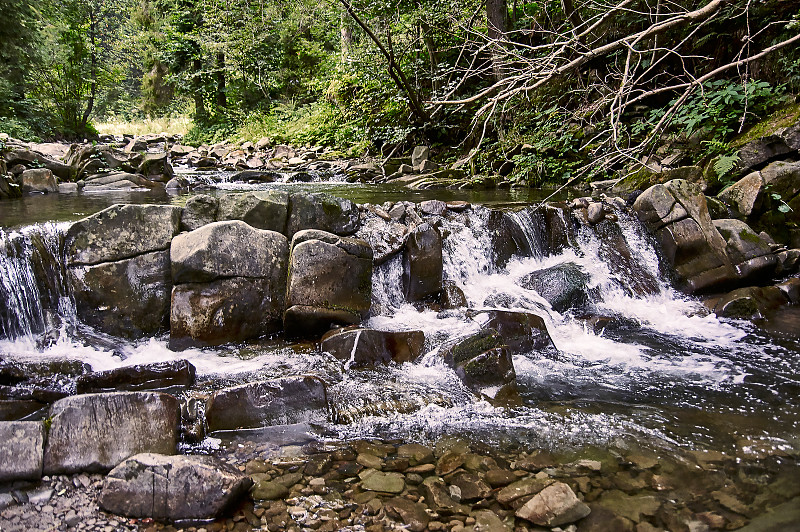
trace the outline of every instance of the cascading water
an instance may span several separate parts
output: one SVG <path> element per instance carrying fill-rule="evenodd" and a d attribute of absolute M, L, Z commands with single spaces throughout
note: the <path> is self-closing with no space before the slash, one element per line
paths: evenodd
<path fill-rule="evenodd" d="M 60 316 L 62 323 L 74 323 L 74 309 L 63 276 L 63 225 L 43 224 L 0 235 L 0 297 L 3 301 L 1 352 L 28 357 L 80 359 L 96 370 L 185 358 L 197 367 L 199 394 L 227 385 L 291 374 L 315 374 L 327 381 L 334 419 L 325 433 L 343 438 L 379 436 L 423 440 L 458 431 L 490 442 L 521 441 L 546 447 L 604 443 L 620 438 L 647 439 L 671 445 L 727 445 L 733 441 L 764 436 L 762 419 L 772 419 L 766 438 L 775 446 L 797 448 L 798 411 L 798 346 L 796 340 L 775 341 L 749 324 L 718 320 L 696 301 L 673 290 L 662 271 L 654 245 L 637 220 L 621 212 L 617 221 L 606 220 L 594 226 L 577 222 L 569 210 L 557 208 L 501 213 L 477 206 L 461 213 L 449 211 L 435 222 L 443 237 L 443 279 L 461 289 L 469 305 L 448 310 L 405 302 L 402 285 L 403 253 L 397 253 L 374 269 L 371 317 L 363 325 L 384 330 L 419 330 L 425 332 L 425 354 L 419 362 L 369 369 L 347 370 L 330 355 L 280 342 L 171 352 L 164 337 L 131 343 L 116 339 L 116 349 L 91 346 L 62 334 L 56 345 L 36 347 L 31 339 L 57 324 L 49 322 L 48 314 Z M 474 395 L 438 353 L 442 345 L 480 330 L 476 311 L 488 308 L 541 315 L 557 350 L 514 353 L 513 361 L 523 405 L 498 408 Z M 530 274 L 570 264 L 586 276 L 587 305 L 559 311 L 527 282 Z M 367 239 L 387 238 L 391 222 L 378 221 L 357 236 Z"/>
<path fill-rule="evenodd" d="M 75 323 L 75 307 L 65 279 L 63 254 L 64 234 L 67 224 L 46 223 L 27 227 L 19 231 L 7 232 L 0 230 L 0 337 L 33 339 L 33 337 L 50 329 L 57 329 L 64 323 Z"/>

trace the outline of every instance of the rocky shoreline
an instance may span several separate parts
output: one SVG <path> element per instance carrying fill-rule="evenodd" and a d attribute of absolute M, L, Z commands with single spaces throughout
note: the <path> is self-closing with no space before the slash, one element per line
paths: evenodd
<path fill-rule="evenodd" d="M 742 449 L 739 456 L 693 450 L 666 457 L 663 450 L 630 448 L 590 449 L 558 454 L 538 449 L 500 451 L 456 437 L 445 437 L 432 445 L 364 440 L 333 444 L 315 443 L 268 452 L 260 442 L 241 440 L 213 452 L 220 459 L 217 466 L 251 485 L 249 496 L 236 498 L 232 506 L 216 520 L 170 522 L 137 515 L 129 510 L 149 495 L 134 490 L 126 493 L 125 506 L 132 515 L 125 517 L 103 511 L 115 503 L 108 476 L 85 474 L 47 476 L 39 483 L 16 482 L 0 494 L 0 525 L 5 530 L 187 530 L 191 531 L 302 530 L 524 531 L 567 530 L 578 532 L 623 531 L 788 530 L 798 521 L 800 482 L 796 473 L 796 459 L 779 453 L 755 454 L 752 449 Z M 169 509 L 179 513 L 194 504 L 211 504 L 202 497 L 208 490 L 188 486 L 193 501 L 172 502 Z"/>

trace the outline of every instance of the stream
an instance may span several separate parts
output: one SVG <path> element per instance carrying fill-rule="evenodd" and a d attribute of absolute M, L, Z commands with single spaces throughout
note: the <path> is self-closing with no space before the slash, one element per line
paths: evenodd
<path fill-rule="evenodd" d="M 346 184 L 341 182 L 246 184 L 228 182 L 226 176 L 184 174 L 195 183 L 218 183 L 208 193 L 270 188 L 323 191 L 362 203 L 458 199 L 472 202 L 473 208 L 444 218 L 444 279 L 454 282 L 465 294 L 470 309 L 498 309 L 534 312 L 544 318 L 557 352 L 516 354 L 513 359 L 522 405 L 497 407 L 475 396 L 438 355 L 442 345 L 477 331 L 481 327 L 467 309 L 439 311 L 417 307 L 403 300 L 399 255 L 374 268 L 371 315 L 363 325 L 383 330 L 423 330 L 426 355 L 418 362 L 346 372 L 342 363 L 309 344 L 270 339 L 212 348 L 170 352 L 166 335 L 132 343 L 88 330 L 101 344 L 83 341 L 89 327 L 78 322 L 63 272 L 63 238 L 69 223 L 116 203 L 184 204 L 190 195 L 142 192 L 32 196 L 0 203 L 0 352 L 17 360 L 71 359 L 87 363 L 96 371 L 137 364 L 187 358 L 197 369 L 197 384 L 182 395 L 197 398 L 224 386 L 295 374 L 314 374 L 327 381 L 332 412 L 329 423 L 297 434 L 265 435 L 283 445 L 311 440 L 338 441 L 372 437 L 431 443 L 443 435 L 461 435 L 497 448 L 540 448 L 558 452 L 590 447 L 648 447 L 671 453 L 703 449 L 746 458 L 800 454 L 800 340 L 795 308 L 762 325 L 716 318 L 699 301 L 673 290 L 650 237 L 636 219 L 624 215 L 614 224 L 632 255 L 621 262 L 602 235 L 585 226 L 561 249 L 548 249 L 533 204 L 548 194 L 530 190 L 450 191 L 410 191 L 400 188 Z M 585 314 L 554 311 L 541 295 L 522 286 L 521 279 L 530 272 L 566 263 L 576 264 L 590 279 L 591 297 Z M 514 226 L 517 253 L 507 261 L 499 261 L 491 236 L 490 212 L 499 208 Z M 213 434 L 198 446 L 212 447 L 241 435 Z M 380 222 L 356 234 L 369 242 L 379 237 Z M 645 295 L 637 288 L 644 278 L 653 286 Z M 43 343 L 42 333 L 59 330 Z M 586 320 L 587 315 L 603 317 L 601 321 Z"/>

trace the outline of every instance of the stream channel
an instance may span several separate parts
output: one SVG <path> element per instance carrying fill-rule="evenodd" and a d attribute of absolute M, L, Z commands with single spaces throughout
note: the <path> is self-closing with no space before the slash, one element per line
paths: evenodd
<path fill-rule="evenodd" d="M 228 183 L 226 174 L 182 174 L 194 182 L 217 183 L 201 191 L 210 194 L 265 188 L 323 191 L 361 203 L 381 204 L 388 201 L 468 200 L 474 207 L 462 213 L 451 213 L 444 219 L 444 278 L 462 288 L 471 309 L 492 308 L 533 312 L 543 317 L 558 352 L 515 354 L 513 361 L 523 405 L 499 408 L 475 396 L 437 354 L 443 343 L 476 332 L 480 327 L 464 309 L 446 311 L 422 310 L 404 301 L 401 282 L 402 264 L 398 255 L 374 269 L 371 314 L 363 325 L 384 330 L 423 330 L 426 355 L 418 362 L 349 371 L 335 358 L 318 352 L 313 344 L 297 344 L 275 339 L 178 352 L 169 351 L 166 336 L 131 342 L 105 336 L 110 349 L 87 345 L 73 332 L 80 329 L 63 275 L 63 236 L 69 223 L 116 203 L 165 203 L 183 206 L 189 196 L 134 192 L 75 195 L 39 195 L 0 203 L 0 295 L 9 302 L 0 317 L 0 353 L 20 359 L 80 359 L 96 370 L 186 358 L 197 368 L 197 383 L 182 396 L 201 395 L 225 386 L 294 374 L 316 374 L 327 382 L 332 414 L 328 424 L 311 428 L 212 434 L 194 449 L 208 451 L 250 438 L 280 448 L 313 440 L 336 441 L 370 437 L 429 443 L 444 435 L 459 435 L 497 449 L 546 449 L 554 453 L 585 452 L 589 449 L 649 449 L 664 457 L 699 451 L 721 452 L 739 461 L 778 460 L 780 468 L 796 471 L 800 450 L 800 329 L 795 310 L 782 317 L 783 326 L 718 319 L 697 300 L 673 289 L 650 237 L 634 217 L 622 214 L 616 224 L 633 256 L 621 267 L 612 260 L 602 237 L 588 227 L 580 228 L 564 249 L 548 249 L 534 206 L 545 194 L 530 190 L 424 191 L 337 182 L 253 185 Z M 540 295 L 519 285 L 525 274 L 565 262 L 575 263 L 591 278 L 590 314 L 607 317 L 606 327 L 594 327 L 580 316 L 554 311 Z M 516 254 L 504 264 L 498 264 L 489 222 L 493 208 L 515 224 Z M 57 341 L 42 348 L 36 341 L 53 322 L 61 328 Z M 647 295 L 637 295 L 635 284 L 644 275 L 658 285 Z M 46 249 L 50 257 L 33 264 L 34 249 Z M 42 306 L 42 300 L 50 300 L 58 318 Z M 363 228 L 356 236 L 371 240 Z"/>

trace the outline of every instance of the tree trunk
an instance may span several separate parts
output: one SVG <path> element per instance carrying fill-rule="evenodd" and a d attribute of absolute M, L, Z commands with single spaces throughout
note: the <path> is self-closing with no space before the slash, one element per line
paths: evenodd
<path fill-rule="evenodd" d="M 218 52 L 216 58 L 217 63 L 216 78 L 216 104 L 219 109 L 226 109 L 227 107 L 226 89 L 225 70 L 225 57 L 224 52 Z"/>
<path fill-rule="evenodd" d="M 435 45 L 430 26 L 423 21 L 420 25 L 422 36 L 428 55 L 430 65 L 431 81 L 433 91 L 436 92 L 440 89 L 438 80 L 437 82 L 438 60 L 438 56 Z"/>
<path fill-rule="evenodd" d="M 194 92 L 193 96 L 195 105 L 195 116 L 198 120 L 202 120 L 206 119 L 207 115 L 206 113 L 202 91 L 202 78 L 201 74 L 202 64 L 200 59 L 196 58 L 192 62 L 193 68 L 193 88 Z"/>
<path fill-rule="evenodd" d="M 487 0 L 486 4 L 487 24 L 487 35 L 491 41 L 496 41 L 491 47 L 493 59 L 493 74 L 498 81 L 504 77 L 502 69 L 500 65 L 502 56 L 502 45 L 498 43 L 506 38 L 508 9 L 506 0 Z"/>
<path fill-rule="evenodd" d="M 96 40 L 97 24 L 96 13 L 90 9 L 89 16 L 90 23 L 89 30 L 89 34 L 91 47 L 90 54 L 90 69 L 89 80 L 90 86 L 89 97 L 84 112 L 78 125 L 80 130 L 85 130 L 88 123 L 89 117 L 92 111 L 96 95 L 97 85 L 97 59 Z"/>
<path fill-rule="evenodd" d="M 352 45 L 353 39 L 352 30 L 348 23 L 348 16 L 346 11 L 342 11 L 340 15 L 340 43 L 342 59 L 345 60 L 349 56 L 349 52 Z"/>

